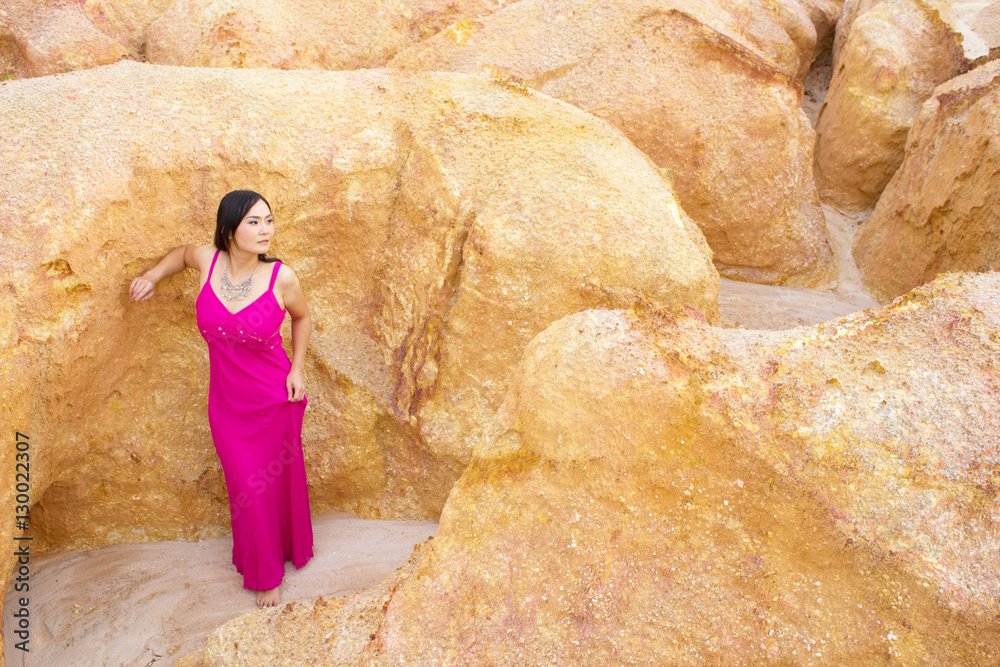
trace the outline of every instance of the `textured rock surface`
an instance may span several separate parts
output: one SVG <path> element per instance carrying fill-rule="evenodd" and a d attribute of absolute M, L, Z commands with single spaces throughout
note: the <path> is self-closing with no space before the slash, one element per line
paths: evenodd
<path fill-rule="evenodd" d="M 34 77 L 111 64 L 125 57 L 140 58 L 145 46 L 145 30 L 159 14 L 175 0 L 89 0 L 85 2 L 66 0 L 5 0 L 0 6 L 0 78 L 6 75 L 15 78 Z"/>
<path fill-rule="evenodd" d="M 996 491 L 1000 467 L 1000 274 L 949 274 L 888 308 L 868 310 L 827 324 L 777 333 L 713 328 L 685 314 L 644 309 L 583 311 L 554 322 L 528 345 L 503 403 L 444 510 L 438 532 L 412 563 L 370 596 L 339 600 L 332 615 L 321 602 L 305 608 L 250 614 L 217 631 L 203 654 L 206 665 L 248 664 L 262 655 L 288 655 L 340 664 L 533 664 L 578 665 L 642 664 L 995 664 L 1000 657 L 1000 540 Z"/>
<path fill-rule="evenodd" d="M 949 270 L 1000 270 L 1000 151 L 996 138 L 1000 130 L 1000 62 L 994 60 L 939 87 L 922 108 L 907 141 L 906 157 L 869 218 L 860 228 L 853 253 L 869 291 L 884 302 Z"/>
<path fill-rule="evenodd" d="M 963 58 L 961 37 L 939 16 L 938 11 L 921 0 L 884 0 L 876 3 L 855 3 L 854 7 L 861 10 L 855 20 L 838 24 L 838 39 L 847 31 L 842 50 L 836 55 L 830 87 L 816 126 L 816 179 L 822 197 L 847 211 L 871 209 L 902 160 L 907 134 L 921 105 L 931 94 L 934 87 L 958 74 Z"/>
<path fill-rule="evenodd" d="M 817 5 L 811 6 L 796 0 L 778 3 L 740 0 L 702 0 L 698 2 L 661 2 L 636 5 L 645 11 L 671 9 L 689 12 L 711 28 L 733 38 L 766 58 L 783 71 L 804 80 L 816 51 L 818 31 L 827 30 L 832 24 Z"/>
<path fill-rule="evenodd" d="M 408 562 L 377 585 L 357 595 L 316 599 L 307 603 L 295 602 L 276 608 L 243 615 L 217 628 L 202 649 L 180 658 L 179 667 L 208 667 L 214 665 L 252 664 L 265 665 L 285 664 L 292 665 L 322 664 L 339 665 L 356 665 L 378 631 L 384 617 L 385 608 L 396 589 L 414 573 L 420 555 L 426 553 L 432 538 L 427 543 L 416 545 Z"/>
<path fill-rule="evenodd" d="M 961 35 L 962 48 L 966 58 L 970 60 L 986 55 L 990 47 L 1000 44 L 991 28 L 990 16 L 994 14 L 1000 6 L 998 2 L 987 3 L 977 0 L 924 0 L 924 5 L 936 12 L 940 20 L 948 24 L 953 31 Z M 885 0 L 845 0 L 836 21 L 836 33 L 833 49 L 834 61 L 838 58 L 849 36 L 851 25 L 856 18 Z"/>
<path fill-rule="evenodd" d="M 638 296 L 664 304 L 685 302 L 716 319 L 718 282 L 704 238 L 683 215 L 655 166 L 609 125 L 561 102 L 471 76 L 375 70 L 350 73 L 165 67 L 124 62 L 107 67 L 0 86 L 0 111 L 6 122 L 6 141 L 0 144 L 0 198 L 5 202 L 0 259 L 7 268 L 3 291 L 18 316 L 2 319 L 3 360 L 11 385 L 11 423 L 40 443 L 33 476 L 37 546 L 85 548 L 105 543 L 213 535 L 228 527 L 225 487 L 206 422 L 207 354 L 193 321 L 198 276 L 191 270 L 161 283 L 151 302 L 131 303 L 126 294 L 128 283 L 175 245 L 209 242 L 220 195 L 239 186 L 258 189 L 275 205 L 277 255 L 296 269 L 309 299 L 314 324 L 305 379 L 311 401 L 303 435 L 314 512 L 333 507 L 371 516 L 435 517 L 470 455 L 469 442 L 506 391 L 506 376 L 529 340 L 550 322 L 572 311 L 600 305 L 624 307 Z"/>
<path fill-rule="evenodd" d="M 983 40 L 988 47 L 995 47 L 1000 45 L 1000 2 L 994 1 L 978 9 L 968 20 L 975 28 L 976 32 Z"/>
<path fill-rule="evenodd" d="M 394 0 L 337 2 L 334 6 L 324 0 L 41 0 L 6 0 L 0 4 L 0 77 L 27 78 L 111 64 L 123 58 L 184 66 L 269 67 L 288 69 L 352 69 L 382 66 L 393 54 L 459 20 L 486 15 L 504 4 L 505 0 Z"/>
<path fill-rule="evenodd" d="M 505 4 L 505 0 L 353 0 L 332 4 L 325 0 L 178 0 L 149 28 L 147 55 L 149 62 L 173 65 L 229 67 L 270 67 L 286 69 L 351 69 L 379 67 L 404 48 L 439 31 L 460 20 L 474 19 L 490 13 Z"/>
<path fill-rule="evenodd" d="M 802 84 L 754 50 L 751 35 L 734 27 L 732 17 L 715 5 L 694 2 L 682 11 L 670 3 L 651 0 L 635 3 L 574 0 L 523 0 L 481 20 L 462 22 L 404 51 L 390 61 L 390 66 L 410 70 L 453 70 L 506 76 L 609 120 L 672 176 L 681 204 L 705 233 L 721 274 L 756 282 L 819 285 L 833 278 L 834 271 L 812 175 L 814 131 L 801 108 Z"/>
<path fill-rule="evenodd" d="M 813 23 L 816 33 L 816 47 L 814 55 L 818 55 L 822 51 L 831 51 L 833 44 L 837 23 L 846 3 L 842 0 L 803 0 L 799 3 Z"/>

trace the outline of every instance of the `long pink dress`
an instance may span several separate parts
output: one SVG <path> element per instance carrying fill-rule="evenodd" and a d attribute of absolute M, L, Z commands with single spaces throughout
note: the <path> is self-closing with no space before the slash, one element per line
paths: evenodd
<path fill-rule="evenodd" d="M 302 418 L 309 400 L 289 401 L 285 382 L 292 365 L 282 344 L 281 327 L 286 311 L 279 306 L 273 290 L 280 262 L 274 262 L 269 287 L 262 295 L 233 314 L 226 308 L 211 286 L 212 272 L 220 253 L 217 249 L 207 281 L 196 299 L 197 324 L 209 347 L 210 367 L 208 417 L 214 444 L 223 469 L 229 497 L 233 543 L 233 563 L 244 578 L 243 588 L 260 591 L 277 587 L 282 582 L 285 560 L 291 560 L 296 568 L 301 568 L 314 556 L 310 508 L 301 441 Z"/>

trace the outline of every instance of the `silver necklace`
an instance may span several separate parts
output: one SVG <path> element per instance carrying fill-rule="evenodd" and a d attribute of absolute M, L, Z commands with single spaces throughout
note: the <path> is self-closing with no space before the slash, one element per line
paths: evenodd
<path fill-rule="evenodd" d="M 228 255 L 221 283 L 221 290 L 227 299 L 233 301 L 238 301 L 246 298 L 251 290 L 252 281 L 260 262 L 259 258 L 254 270 L 249 277 L 243 282 L 237 285 L 232 285 L 228 279 L 227 273 L 228 269 Z"/>

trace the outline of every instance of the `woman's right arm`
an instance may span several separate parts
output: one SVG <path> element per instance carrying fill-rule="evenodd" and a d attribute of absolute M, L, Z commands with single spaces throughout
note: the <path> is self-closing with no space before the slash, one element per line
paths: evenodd
<path fill-rule="evenodd" d="M 163 279 L 180 272 L 187 268 L 198 268 L 195 258 L 195 251 L 197 246 L 192 245 L 185 245 L 176 247 L 164 255 L 156 265 L 132 281 L 129 288 L 129 295 L 133 301 L 144 301 L 152 297 L 156 283 Z"/>

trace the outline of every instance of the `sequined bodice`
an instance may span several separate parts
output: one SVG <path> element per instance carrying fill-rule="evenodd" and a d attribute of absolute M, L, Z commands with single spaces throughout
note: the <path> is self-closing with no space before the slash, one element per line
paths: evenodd
<path fill-rule="evenodd" d="M 289 401 L 287 378 L 291 368 L 290 360 L 283 346 L 280 330 L 287 312 L 279 306 L 273 289 L 280 265 L 277 261 L 272 264 L 270 283 L 266 291 L 235 313 L 229 311 L 212 288 L 212 273 L 219 255 L 218 250 L 207 280 L 196 300 L 196 311 L 199 330 L 208 344 L 210 373 L 209 406 L 221 413 L 238 414 L 247 410 L 258 410 Z"/>
<path fill-rule="evenodd" d="M 212 294 L 205 299 L 214 299 L 219 317 L 212 322 L 209 317 L 199 318 L 199 329 L 207 341 L 239 344 L 258 349 L 269 349 L 281 344 L 280 327 L 286 312 L 278 307 L 276 298 L 270 289 L 236 313 L 229 313 L 207 281 L 203 289 Z M 280 319 L 273 317 L 273 313 L 280 313 Z M 269 303 L 260 303 L 269 297 Z M 275 319 L 278 326 L 273 327 Z"/>
<path fill-rule="evenodd" d="M 280 328 L 285 316 L 286 311 L 279 307 L 273 288 L 281 262 L 274 262 L 269 288 L 254 300 L 235 313 L 230 312 L 221 301 L 210 284 L 212 274 L 219 252 L 217 251 L 212 263 L 209 275 L 198 296 L 196 310 L 199 329 L 210 346 L 214 342 L 229 345 L 241 345 L 260 350 L 274 348 L 281 345 Z"/>

